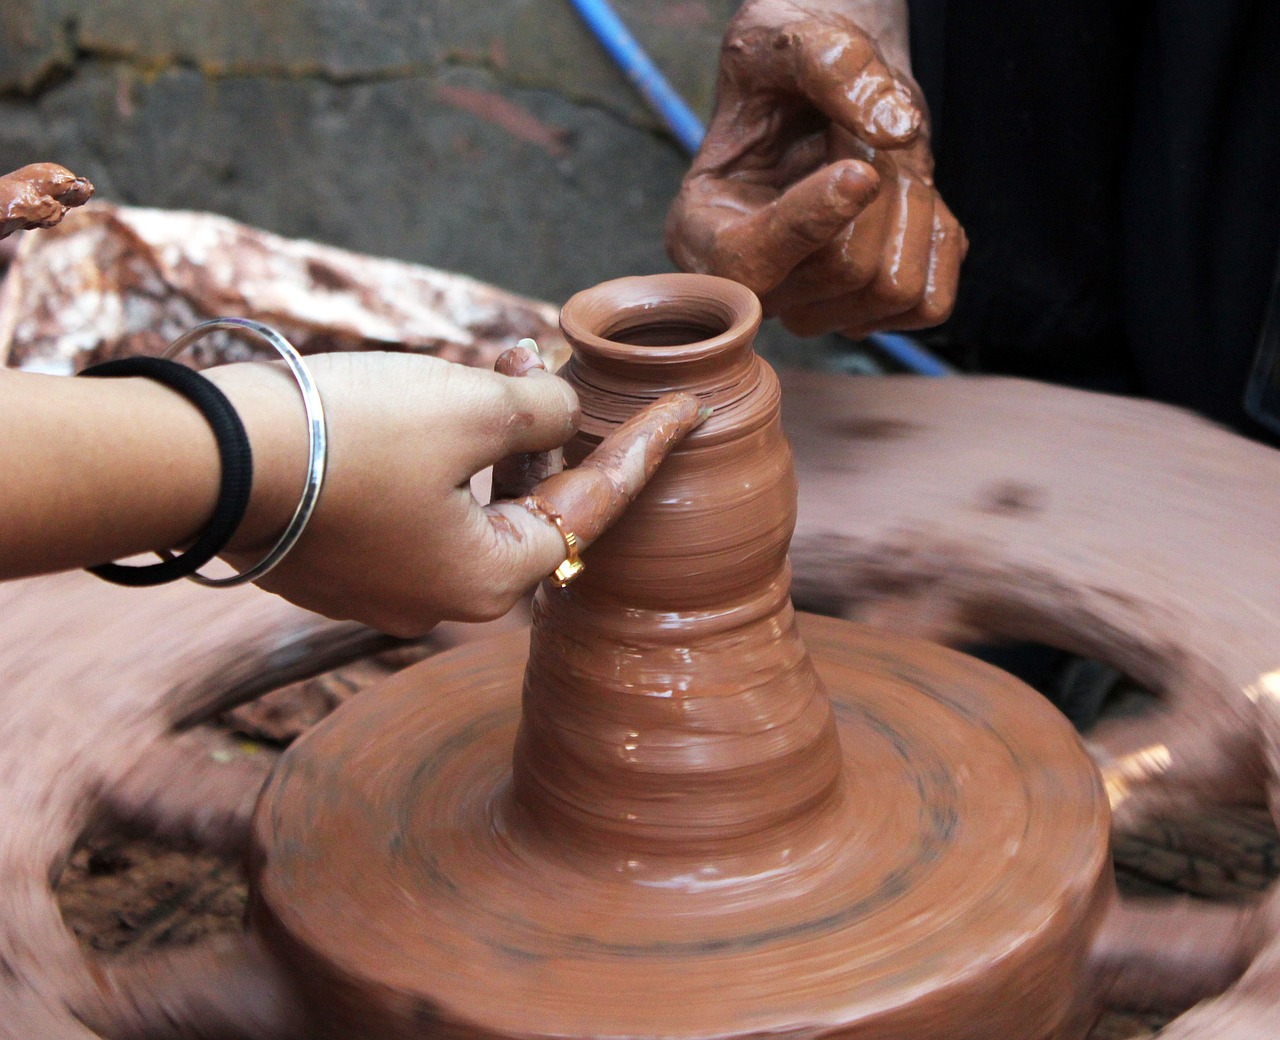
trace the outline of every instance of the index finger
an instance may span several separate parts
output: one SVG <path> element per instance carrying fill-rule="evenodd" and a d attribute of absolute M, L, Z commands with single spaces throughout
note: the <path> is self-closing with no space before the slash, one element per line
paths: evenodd
<path fill-rule="evenodd" d="M 687 434 L 710 415 L 710 410 L 702 408 L 696 396 L 687 392 L 675 392 L 663 396 L 621 425 L 575 468 L 552 475 L 534 488 L 535 505 L 548 506 L 559 515 L 584 547 L 590 544 L 618 519 L 643 488 L 666 457 Z"/>
<path fill-rule="evenodd" d="M 665 395 L 620 426 L 574 469 L 555 474 L 537 485 L 533 493 L 520 501 L 496 502 L 484 508 L 495 540 L 488 572 L 495 578 L 486 585 L 503 609 L 535 582 L 551 573 L 568 555 L 564 532 L 571 532 L 577 546 L 584 549 L 619 519 L 672 449 L 710 414 L 692 393 L 679 392 Z"/>
<path fill-rule="evenodd" d="M 871 40 L 859 31 L 850 31 L 809 20 L 802 29 L 786 34 L 797 51 L 793 64 L 796 89 L 828 118 L 876 148 L 903 146 L 916 138 L 924 122 L 924 114 L 907 89 L 879 57 Z"/>
<path fill-rule="evenodd" d="M 787 23 L 752 27 L 725 50 L 735 56 L 735 74 L 740 90 L 748 93 L 781 88 L 805 99 L 829 119 L 877 149 L 900 146 L 914 140 L 924 122 L 924 114 L 908 90 L 882 60 L 869 36 L 847 18 L 798 18 Z"/>
<path fill-rule="evenodd" d="M 667 232 L 668 249 L 675 260 L 687 269 L 706 270 L 737 280 L 762 296 L 780 284 L 800 262 L 829 245 L 833 238 L 868 206 L 879 191 L 879 177 L 868 163 L 846 158 L 816 170 L 763 205 L 747 210 L 716 203 L 723 185 L 706 185 L 695 195 L 696 188 L 685 188 L 677 202 Z"/>

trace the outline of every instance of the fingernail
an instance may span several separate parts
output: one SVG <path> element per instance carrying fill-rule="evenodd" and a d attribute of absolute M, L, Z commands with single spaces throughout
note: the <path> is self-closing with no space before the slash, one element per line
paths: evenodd
<path fill-rule="evenodd" d="M 701 406 L 698 411 L 696 418 L 697 420 L 696 425 L 700 425 L 706 421 L 713 413 L 713 408 L 710 406 Z"/>
<path fill-rule="evenodd" d="M 861 209 L 876 193 L 879 187 L 879 175 L 873 168 L 860 160 L 843 160 L 843 165 L 836 175 L 834 185 L 846 208 L 851 207 Z"/>
<path fill-rule="evenodd" d="M 522 344 L 504 351 L 497 360 L 494 367 L 499 374 L 515 377 L 525 377 L 538 373 L 545 373 L 545 365 L 540 356 L 533 350 L 523 345 L 523 340 Z"/>
<path fill-rule="evenodd" d="M 534 339 L 526 337 L 519 340 L 515 346 L 522 347 L 531 351 L 536 355 L 541 356 L 540 348 Z"/>
<path fill-rule="evenodd" d="M 879 132 L 896 139 L 903 140 L 907 139 L 919 129 L 922 117 L 921 111 L 907 98 L 896 91 L 886 95 L 877 102 L 872 110 L 871 121 L 873 128 Z"/>

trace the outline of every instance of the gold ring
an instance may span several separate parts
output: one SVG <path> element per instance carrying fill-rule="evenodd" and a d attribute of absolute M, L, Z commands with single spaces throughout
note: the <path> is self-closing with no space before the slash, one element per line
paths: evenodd
<path fill-rule="evenodd" d="M 533 514 L 539 516 L 554 526 L 563 540 L 566 551 L 566 559 L 558 565 L 548 579 L 557 586 L 563 588 L 580 575 L 585 569 L 585 565 L 578 555 L 578 537 L 565 526 L 561 516 L 535 496 L 528 496 L 520 503 Z"/>

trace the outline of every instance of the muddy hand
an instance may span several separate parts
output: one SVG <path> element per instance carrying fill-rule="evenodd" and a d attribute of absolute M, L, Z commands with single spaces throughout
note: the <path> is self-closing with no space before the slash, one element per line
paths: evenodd
<path fill-rule="evenodd" d="M 94 188 L 87 179 L 77 177 L 64 167 L 51 163 L 39 163 L 26 166 L 0 177 L 0 239 L 17 231 L 52 226 L 59 223 L 69 208 L 81 205 L 92 196 Z"/>
<path fill-rule="evenodd" d="M 487 509 L 499 530 L 512 523 L 514 537 L 532 534 L 539 546 L 546 546 L 546 564 L 540 571 L 547 574 L 567 558 L 565 531 L 572 534 L 575 552 L 586 548 L 614 523 L 640 492 L 666 456 L 690 432 L 709 416 L 693 394 L 679 392 L 665 395 L 621 425 L 573 470 L 564 470 L 561 451 L 525 453 L 504 459 L 494 466 L 494 501 Z M 500 357 L 494 369 L 503 374 L 517 376 L 546 371 L 538 355 L 523 343 Z"/>
<path fill-rule="evenodd" d="M 581 547 L 587 547 L 616 522 L 654 474 L 660 464 L 688 433 L 710 417 L 693 393 L 677 392 L 662 396 L 615 430 L 577 467 L 557 473 L 538 484 L 519 504 L 533 512 L 546 511 L 560 517 L 565 525 L 574 532 Z"/>
<path fill-rule="evenodd" d="M 887 64 L 875 41 L 849 16 L 824 0 L 748 0 L 729 26 L 722 51 L 716 109 L 702 147 L 667 218 L 666 241 L 671 258 L 686 270 L 722 275 L 742 282 L 762 297 L 766 312 L 803 335 L 843 329 L 857 335 L 878 328 L 922 328 L 945 320 L 953 305 L 960 263 L 967 248 L 964 233 L 933 185 L 926 112 L 919 89 L 906 71 Z"/>

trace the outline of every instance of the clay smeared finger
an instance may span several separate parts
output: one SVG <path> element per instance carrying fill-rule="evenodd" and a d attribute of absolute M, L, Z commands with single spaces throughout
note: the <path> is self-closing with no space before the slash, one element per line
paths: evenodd
<path fill-rule="evenodd" d="M 546 367 L 532 340 L 524 339 L 515 346 L 503 352 L 497 359 L 494 365 L 494 371 L 502 375 L 514 377 L 521 377 L 535 370 L 547 371 Z"/>
<path fill-rule="evenodd" d="M 924 301 L 922 318 L 930 325 L 939 324 L 949 317 L 954 306 L 962 262 L 967 254 L 969 244 L 966 234 L 940 196 L 935 201 L 934 259 L 931 267 Z"/>
<path fill-rule="evenodd" d="M 874 200 L 879 189 L 879 177 L 872 166 L 857 160 L 847 159 L 818 170 L 791 187 L 766 206 L 744 219 L 727 209 L 715 240 L 721 271 L 761 295 L 776 287 L 799 263 L 827 245 Z"/>
<path fill-rule="evenodd" d="M 893 328 L 903 331 L 928 328 L 938 325 L 949 317 L 954 306 L 961 264 L 968 249 L 967 237 L 939 197 L 935 202 L 935 215 L 931 241 L 931 257 L 924 295 L 919 304 L 893 321 Z"/>
<path fill-rule="evenodd" d="M 665 395 L 621 425 L 575 468 L 550 476 L 521 500 L 494 502 L 483 509 L 489 535 L 487 552 L 473 559 L 483 573 L 483 585 L 494 604 L 493 617 L 501 613 L 540 578 L 547 576 L 569 556 L 562 531 L 572 532 L 579 549 L 584 549 L 618 520 L 671 450 L 709 415 L 693 394 L 681 392 Z"/>
<path fill-rule="evenodd" d="M 922 301 L 927 283 L 932 253 L 931 244 L 934 225 L 934 191 L 915 176 L 903 170 L 889 198 L 889 211 L 883 256 L 879 272 L 871 287 L 877 301 L 877 317 L 887 318 L 905 313 Z"/>
<path fill-rule="evenodd" d="M 493 465 L 492 496 L 494 500 L 519 498 L 530 493 L 535 485 L 563 469 L 563 451 L 558 447 L 550 450 L 514 454 L 501 459 Z M 495 364 L 495 372 L 517 378 L 535 371 L 546 372 L 546 366 L 539 353 L 522 342 L 500 355 Z"/>
<path fill-rule="evenodd" d="M 908 88 L 885 63 L 871 38 L 857 22 L 833 11 L 813 12 L 804 6 L 785 3 L 745 3 L 731 22 L 724 40 L 718 92 L 720 103 L 737 108 L 744 96 L 767 94 L 770 102 L 762 111 L 776 112 L 778 99 L 805 101 L 839 126 L 843 127 L 875 147 L 896 147 L 914 140 L 924 123 L 925 115 Z"/>
<path fill-rule="evenodd" d="M 87 179 L 80 178 L 64 167 L 51 163 L 35 163 L 0 177 L 0 239 L 16 231 L 53 226 L 61 220 L 69 208 L 81 205 L 93 195 L 94 187 Z"/>
<path fill-rule="evenodd" d="M 878 274 L 884 250 L 883 244 L 889 209 L 886 197 L 881 193 L 829 244 L 798 265 L 782 283 L 761 299 L 765 314 L 774 315 L 846 297 L 866 287 Z"/>
<path fill-rule="evenodd" d="M 666 395 L 635 415 L 611 434 L 577 467 L 552 476 L 533 490 L 538 506 L 554 511 L 575 535 L 582 547 L 587 547 L 618 519 L 643 488 L 662 462 L 684 437 L 708 417 L 697 397 L 689 393 L 679 392 Z"/>
<path fill-rule="evenodd" d="M 907 89 L 879 57 L 869 39 L 860 33 L 846 31 L 814 21 L 806 26 L 806 31 L 792 35 L 803 49 L 797 64 L 798 90 L 835 123 L 877 148 L 900 146 L 915 140 L 924 122 L 924 115 Z"/>
<path fill-rule="evenodd" d="M 788 330 L 803 336 L 820 335 L 834 330 L 926 327 L 906 318 L 922 306 L 935 262 L 936 194 L 921 178 L 904 169 L 898 178 L 886 181 L 875 204 L 863 215 L 878 222 L 864 239 L 850 240 L 850 245 L 869 253 L 858 258 L 859 265 L 875 264 L 873 279 L 861 288 L 814 299 L 801 293 L 785 294 L 780 291 L 766 300 L 771 313 L 777 313 Z M 812 269 L 806 275 L 816 282 L 821 272 Z M 958 273 L 959 257 L 955 258 L 955 269 Z"/>

